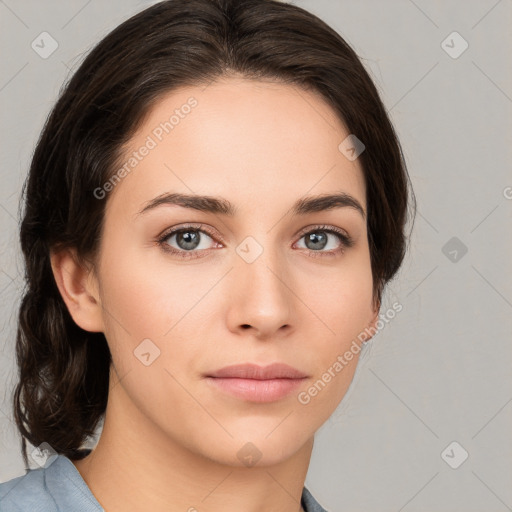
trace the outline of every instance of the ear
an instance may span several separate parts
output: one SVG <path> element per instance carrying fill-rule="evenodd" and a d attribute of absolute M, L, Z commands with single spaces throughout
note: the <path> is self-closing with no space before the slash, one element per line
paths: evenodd
<path fill-rule="evenodd" d="M 71 316 L 77 325 L 86 331 L 95 332 L 104 332 L 101 302 L 99 298 L 97 279 L 94 272 L 78 262 L 74 249 L 63 249 L 59 251 L 51 251 L 50 255 L 52 270 L 57 286 Z"/>

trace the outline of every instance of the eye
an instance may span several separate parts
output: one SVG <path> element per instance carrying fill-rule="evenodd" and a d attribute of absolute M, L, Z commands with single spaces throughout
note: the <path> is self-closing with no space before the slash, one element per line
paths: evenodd
<path fill-rule="evenodd" d="M 310 255 L 315 257 L 320 256 L 334 256 L 339 253 L 343 253 L 345 249 L 353 246 L 353 239 L 340 229 L 333 226 L 319 226 L 301 235 L 301 240 L 305 239 L 305 247 L 311 254 Z"/>
<path fill-rule="evenodd" d="M 172 253 L 184 258 L 192 258 L 200 256 L 200 251 L 208 250 L 211 246 L 211 242 L 213 239 L 213 234 L 210 234 L 205 226 L 201 225 L 199 226 L 184 226 L 170 230 L 165 233 L 158 239 L 158 243 L 164 251 Z M 176 244 L 178 247 L 173 247 L 172 243 Z"/>

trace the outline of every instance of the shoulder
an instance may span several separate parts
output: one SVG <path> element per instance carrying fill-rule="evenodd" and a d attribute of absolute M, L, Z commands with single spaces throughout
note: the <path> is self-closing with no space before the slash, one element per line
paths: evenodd
<path fill-rule="evenodd" d="M 0 511 L 5 512 L 60 512 L 78 509 L 84 512 L 103 512 L 102 508 L 92 494 L 71 460 L 62 455 L 58 455 L 54 461 L 47 467 L 29 470 L 26 474 L 0 484 Z"/>
<path fill-rule="evenodd" d="M 4 512 L 18 512 L 22 511 L 47 512 L 58 512 L 55 502 L 49 493 L 45 483 L 45 470 L 41 467 L 40 469 L 30 470 L 24 475 L 15 478 L 0 484 L 0 509 Z"/>
<path fill-rule="evenodd" d="M 301 504 L 306 512 L 329 512 L 321 506 L 315 499 L 306 487 L 303 487 L 302 500 Z"/>

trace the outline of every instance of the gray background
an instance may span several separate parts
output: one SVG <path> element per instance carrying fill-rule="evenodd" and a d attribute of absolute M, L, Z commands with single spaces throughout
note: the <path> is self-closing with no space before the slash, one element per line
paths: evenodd
<path fill-rule="evenodd" d="M 353 46 L 377 84 L 402 143 L 419 206 L 410 251 L 399 275 L 387 291 L 381 313 L 398 300 L 404 309 L 377 334 L 364 351 L 354 381 L 340 407 L 318 432 L 306 484 L 319 502 L 330 511 L 497 511 L 512 510 L 512 342 L 511 218 L 512 214 L 511 131 L 512 86 L 511 51 L 512 2 L 508 0 L 457 1 L 395 0 L 295 0 L 296 4 L 322 17 Z M 0 83 L 1 121 L 0 264 L 0 377 L 0 482 L 24 473 L 18 438 L 11 416 L 11 394 L 15 383 L 14 342 L 17 309 L 23 284 L 17 236 L 19 194 L 36 138 L 62 84 L 81 55 L 115 26 L 150 3 L 124 0 L 22 1 L 0 0 L 2 64 Z M 44 60 L 31 47 L 31 42 L 45 30 L 60 44 L 55 52 Z M 455 59 L 445 51 L 460 52 L 462 42 L 452 37 L 441 43 L 455 30 L 470 46 Z M 444 461 L 459 462 L 463 448 L 470 456 L 455 470 Z M 442 453 L 453 440 L 461 445 L 443 457 Z"/>

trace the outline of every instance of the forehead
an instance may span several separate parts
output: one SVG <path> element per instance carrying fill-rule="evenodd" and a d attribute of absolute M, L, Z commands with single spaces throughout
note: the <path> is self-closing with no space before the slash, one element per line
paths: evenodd
<path fill-rule="evenodd" d="M 127 146 L 119 167 L 124 166 L 123 178 L 116 184 L 109 202 L 123 201 L 129 203 L 132 211 L 154 197 L 166 192 L 206 194 L 226 197 L 237 206 L 253 206 L 285 203 L 308 194 L 330 193 L 342 190 L 354 196 L 365 206 L 365 187 L 362 169 L 358 160 L 351 161 L 339 150 L 339 145 L 350 133 L 333 110 L 318 93 L 304 90 L 293 85 L 270 81 L 250 80 L 242 78 L 225 78 L 206 86 L 193 86 L 176 89 L 163 96 L 156 102 Z"/>

